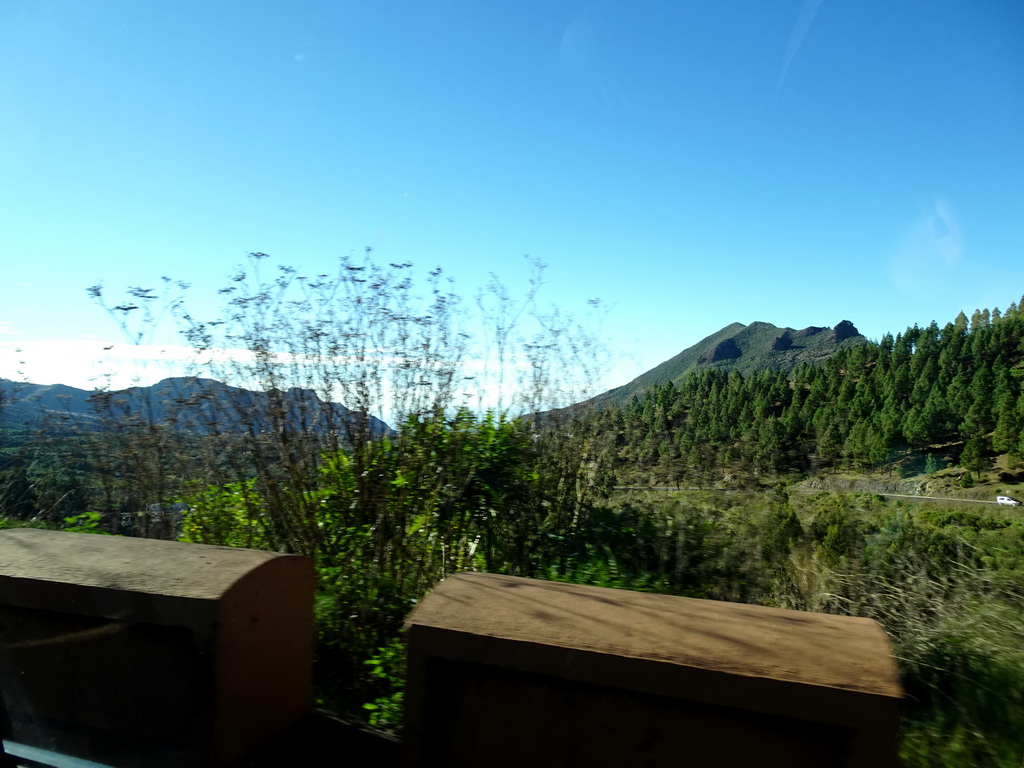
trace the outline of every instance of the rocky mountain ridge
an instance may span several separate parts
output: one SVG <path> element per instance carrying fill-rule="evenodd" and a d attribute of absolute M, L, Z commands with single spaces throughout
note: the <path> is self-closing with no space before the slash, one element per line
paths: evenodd
<path fill-rule="evenodd" d="M 313 390 L 295 387 L 284 390 L 255 391 L 200 377 L 170 377 L 149 386 L 140 386 L 119 390 L 86 390 L 64 385 L 43 385 L 0 379 L 0 426 L 13 429 L 65 429 L 71 431 L 102 430 L 113 424 L 161 425 L 198 434 L 253 432 L 286 429 L 309 429 L 316 433 L 357 428 L 380 434 L 389 433 L 390 427 L 380 419 L 351 410 L 341 404 L 325 401 Z"/>
<path fill-rule="evenodd" d="M 598 406 L 622 404 L 651 385 L 678 381 L 694 372 L 714 368 L 751 373 L 760 370 L 791 370 L 804 363 L 819 364 L 840 348 L 867 343 L 866 339 L 849 320 L 842 320 L 833 327 L 808 326 L 802 329 L 794 329 L 757 321 L 750 324 L 732 323 L 626 384 L 608 391 L 586 402 Z"/>

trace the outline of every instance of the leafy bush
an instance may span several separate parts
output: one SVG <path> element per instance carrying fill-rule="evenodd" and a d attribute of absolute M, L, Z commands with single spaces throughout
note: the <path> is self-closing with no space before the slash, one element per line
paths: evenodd
<path fill-rule="evenodd" d="M 560 447 L 552 437 L 537 441 L 524 422 L 490 414 L 479 417 L 462 408 L 452 415 L 410 416 L 393 435 L 321 456 L 319 473 L 297 490 L 266 476 L 218 487 L 196 487 L 182 499 L 189 510 L 182 527 L 185 540 L 202 543 L 260 547 L 303 554 L 313 559 L 318 575 L 316 610 L 318 632 L 317 677 L 321 698 L 347 710 L 388 695 L 394 679 L 369 671 L 366 664 L 394 641 L 409 610 L 434 584 L 453 572 L 476 569 L 530 576 L 548 573 L 589 523 L 592 497 L 599 488 L 583 481 L 593 473 L 592 457 L 564 431 Z"/>

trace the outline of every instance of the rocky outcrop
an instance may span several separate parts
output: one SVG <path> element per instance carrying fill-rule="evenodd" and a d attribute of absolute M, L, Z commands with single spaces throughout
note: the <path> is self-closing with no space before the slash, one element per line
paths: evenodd
<path fill-rule="evenodd" d="M 796 339 L 804 339 L 817 334 L 827 329 L 823 327 L 809 326 L 798 331 L 794 335 Z"/>
<path fill-rule="evenodd" d="M 787 333 L 783 333 L 783 334 L 775 338 L 770 345 L 770 350 L 773 352 L 781 352 L 790 349 L 793 345 L 792 337 Z"/>
<path fill-rule="evenodd" d="M 823 475 L 811 478 L 793 487 L 803 490 L 825 491 L 851 493 L 868 493 L 919 496 L 925 492 L 925 483 L 910 481 L 886 481 L 871 479 L 832 478 Z"/>
<path fill-rule="evenodd" d="M 857 328 L 849 320 L 843 320 L 834 327 L 833 331 L 835 340 L 838 342 L 848 338 L 856 337 L 861 335 Z"/>
<path fill-rule="evenodd" d="M 734 359 L 741 356 L 741 351 L 736 343 L 733 339 L 726 339 L 700 355 L 697 361 L 698 366 L 729 359 Z"/>

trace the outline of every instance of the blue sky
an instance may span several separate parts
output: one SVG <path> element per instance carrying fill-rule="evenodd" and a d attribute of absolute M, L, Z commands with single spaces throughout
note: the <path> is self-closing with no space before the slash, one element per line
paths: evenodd
<path fill-rule="evenodd" d="M 86 359 L 119 336 L 115 325 L 87 297 L 85 288 L 102 280 L 110 293 L 169 275 L 193 283 L 194 302 L 207 302 L 249 251 L 262 251 L 307 273 L 325 271 L 339 255 L 373 247 L 382 260 L 442 266 L 470 296 L 493 271 L 514 287 L 526 281 L 526 254 L 549 264 L 543 298 L 580 314 L 594 296 L 612 307 L 604 333 L 619 357 L 606 385 L 623 383 L 731 322 L 765 321 L 797 328 L 852 320 L 868 337 L 1019 300 L 1024 290 L 1024 5 L 1016 1 L 752 0 L 577 2 L 571 0 L 311 2 L 4 0 L 0 10 L 0 375 L 85 386 L 98 369 Z"/>

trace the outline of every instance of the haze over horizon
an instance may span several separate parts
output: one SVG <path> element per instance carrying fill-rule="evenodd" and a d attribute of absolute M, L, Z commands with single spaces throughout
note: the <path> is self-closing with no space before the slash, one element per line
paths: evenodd
<path fill-rule="evenodd" d="M 100 281 L 113 298 L 127 286 L 156 286 L 163 275 L 190 282 L 198 310 L 210 314 L 219 288 L 252 250 L 308 273 L 328 272 L 338 256 L 372 247 L 381 260 L 443 267 L 469 299 L 493 271 L 514 290 L 528 279 L 524 254 L 549 264 L 541 299 L 582 316 L 594 296 L 610 306 L 603 333 L 619 356 L 604 385 L 619 386 L 734 321 L 799 328 L 850 320 L 869 338 L 1020 300 L 1024 284 L 1024 8 L 1011 0 L 981 4 L 819 0 L 645 3 L 571 1 L 483 5 L 462 0 L 429 3 L 299 2 L 254 8 L 237 0 L 212 5 L 189 0 L 166 6 L 117 0 L 90 6 L 63 0 L 8 0 L 0 12 L 0 249 L 6 273 L 0 295 L 0 376 L 89 388 L 105 373 L 141 375 L 113 322 L 85 294 Z M 152 339 L 153 381 L 173 371 L 178 343 L 169 326 Z"/>

